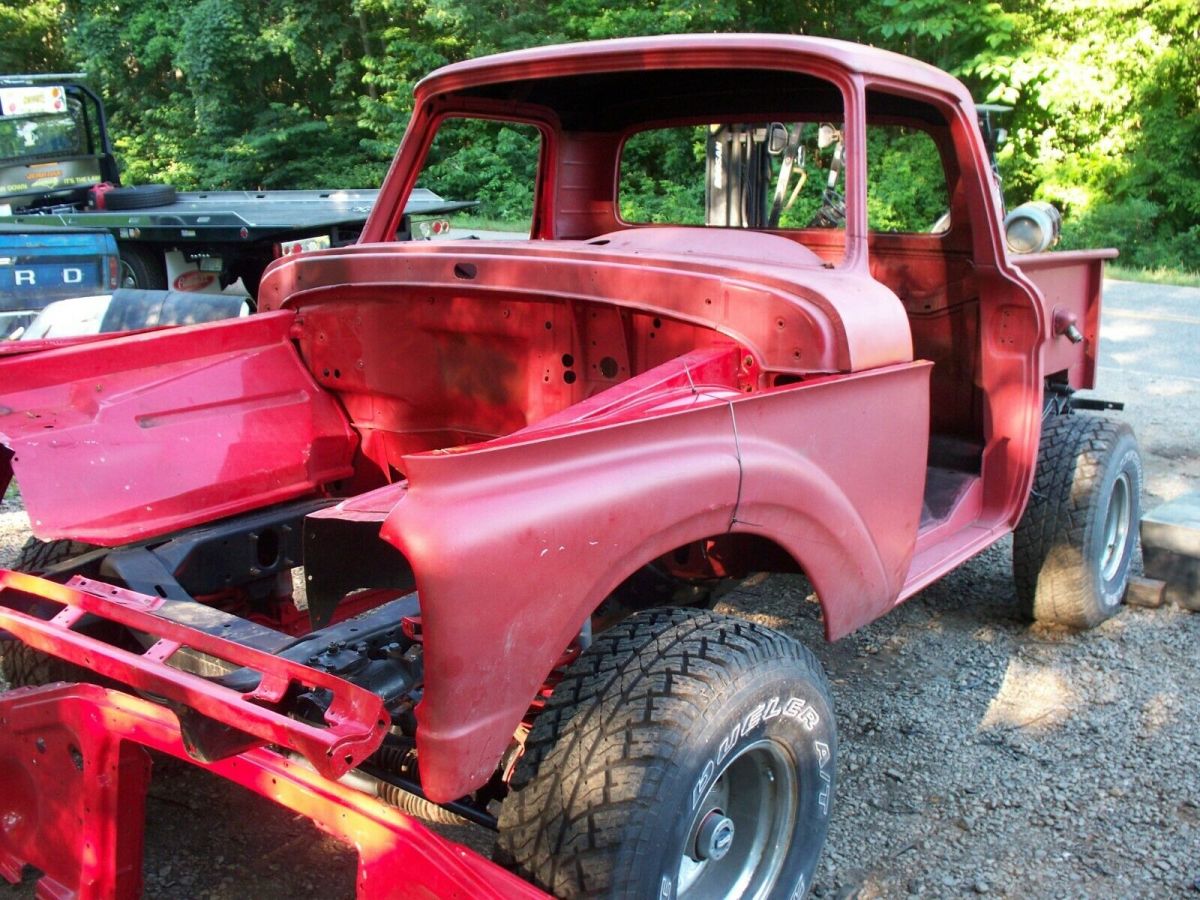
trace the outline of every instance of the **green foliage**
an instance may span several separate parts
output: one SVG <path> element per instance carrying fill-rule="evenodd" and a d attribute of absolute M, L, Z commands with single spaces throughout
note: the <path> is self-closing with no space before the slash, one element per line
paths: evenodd
<path fill-rule="evenodd" d="M 64 71 L 72 65 L 62 39 L 65 29 L 65 14 L 61 3 L 56 0 L 17 0 L 17 3 L 0 3 L 0 35 L 4 36 L 0 44 L 0 74 L 21 74 Z"/>
<path fill-rule="evenodd" d="M 904 232 L 927 232 L 950 207 L 945 177 L 936 145 L 926 133 L 890 127 L 874 127 L 868 134 L 868 224 L 872 230 Z"/>
<path fill-rule="evenodd" d="M 378 182 L 408 123 L 416 81 L 440 65 L 482 54 L 562 41 L 672 32 L 765 31 L 825 35 L 872 43 L 927 60 L 961 77 L 977 99 L 1012 105 L 1002 166 L 1010 205 L 1038 196 L 1063 206 L 1069 243 L 1104 239 L 1144 265 L 1174 264 L 1198 268 L 1196 230 L 1200 217 L 1200 5 L 1193 0 L 984 0 L 865 0 L 857 5 L 824 0 L 793 4 L 738 0 L 330 0 L 24 0 L 0 4 L 0 70 L 11 72 L 86 69 L 108 100 L 127 182 L 167 181 L 186 187 L 220 188 L 360 186 Z M 497 210 L 526 210 L 531 200 L 522 143 L 509 135 L 494 167 L 463 148 L 460 169 L 446 160 L 434 177 L 448 194 L 482 199 Z M 871 214 L 884 227 L 901 227 L 930 213 L 899 156 L 872 171 Z M 637 190 L 641 206 L 654 220 L 696 207 L 697 193 L 647 169 Z M 810 214 L 802 197 L 790 218 Z"/>
<path fill-rule="evenodd" d="M 451 120 L 443 124 L 434 143 L 421 178 L 422 185 L 446 197 L 471 198 L 479 202 L 476 212 L 479 216 L 511 223 L 529 222 L 532 217 L 540 134 L 530 126 L 511 125 L 473 120 Z"/>
<path fill-rule="evenodd" d="M 126 163 L 126 182 L 168 181 L 185 188 L 234 189 L 335 186 L 352 187 L 378 184 L 395 144 L 382 148 L 366 143 L 375 135 L 368 124 L 360 123 L 359 101 L 377 39 L 371 9 L 352 0 L 319 4 L 280 0 L 198 0 L 139 0 L 122 6 L 74 2 L 77 25 L 72 44 L 107 97 L 118 151 Z"/>
<path fill-rule="evenodd" d="M 705 196 L 704 173 L 706 150 L 706 129 L 702 127 L 682 127 L 645 131 L 631 137 L 624 149 L 621 162 L 618 194 L 622 219 L 632 222 L 702 225 L 705 220 Z"/>

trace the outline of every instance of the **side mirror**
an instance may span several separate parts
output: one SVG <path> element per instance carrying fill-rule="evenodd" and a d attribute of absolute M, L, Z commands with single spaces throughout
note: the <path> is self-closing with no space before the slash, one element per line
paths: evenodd
<path fill-rule="evenodd" d="M 768 127 L 768 135 L 767 148 L 770 155 L 777 156 L 782 154 L 786 148 L 789 138 L 789 133 L 787 127 L 781 123 L 771 123 Z"/>
<path fill-rule="evenodd" d="M 841 141 L 841 135 L 839 130 L 830 124 L 825 123 L 820 125 L 818 132 L 818 148 L 823 150 L 835 143 Z"/>

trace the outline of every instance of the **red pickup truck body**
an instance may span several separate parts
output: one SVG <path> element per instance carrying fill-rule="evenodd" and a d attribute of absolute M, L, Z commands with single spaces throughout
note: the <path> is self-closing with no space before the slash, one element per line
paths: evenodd
<path fill-rule="evenodd" d="M 1013 530 L 1032 488 L 1047 383 L 1085 389 L 1094 383 L 1103 251 L 1010 257 L 1005 248 L 1002 209 L 971 99 L 955 79 L 922 63 L 839 41 L 783 36 L 698 36 L 636 39 L 530 50 L 451 65 L 420 83 L 409 129 L 358 245 L 277 260 L 263 278 L 256 317 L 125 336 L 0 358 L 0 431 L 37 536 L 114 548 L 149 544 L 231 517 L 310 497 L 332 501 L 305 519 L 314 536 L 361 535 L 400 552 L 419 597 L 425 685 L 416 709 L 421 785 L 433 801 L 456 799 L 488 781 L 548 675 L 600 605 L 633 574 L 658 560 L 678 576 L 711 578 L 761 570 L 804 571 L 816 590 L 829 640 L 864 625 Z M 620 212 L 617 172 L 624 140 L 646 125 L 735 119 L 845 122 L 845 227 L 725 229 L 626 222 Z M 392 240 L 438 125 L 458 115 L 529 123 L 542 135 L 531 233 L 523 239 L 404 243 Z M 938 233 L 891 233 L 868 228 L 866 124 L 877 120 L 919 129 L 935 141 L 948 179 L 950 227 Z M 357 539 L 338 538 L 352 564 Z"/>

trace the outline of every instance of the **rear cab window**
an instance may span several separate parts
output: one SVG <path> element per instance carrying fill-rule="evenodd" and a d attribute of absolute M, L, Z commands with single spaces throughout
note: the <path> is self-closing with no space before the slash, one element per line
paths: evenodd
<path fill-rule="evenodd" d="M 471 199 L 479 203 L 474 210 L 453 215 L 451 232 L 434 236 L 434 240 L 477 237 L 489 239 L 525 239 L 530 236 L 542 143 L 541 131 L 527 123 L 488 119 L 451 117 L 441 120 L 416 183 L 443 197 Z"/>
<path fill-rule="evenodd" d="M 632 224 L 666 224 L 782 230 L 787 231 L 814 228 L 843 229 L 845 224 L 843 134 L 841 122 L 738 121 L 651 129 L 634 133 L 625 141 L 620 160 L 619 200 L 621 219 Z"/>

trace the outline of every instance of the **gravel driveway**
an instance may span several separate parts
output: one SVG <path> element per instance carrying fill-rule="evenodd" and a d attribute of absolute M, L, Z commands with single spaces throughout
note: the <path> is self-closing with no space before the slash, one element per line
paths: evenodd
<path fill-rule="evenodd" d="M 1127 609 L 1100 628 L 1080 635 L 1026 624 L 1016 618 L 1007 541 L 965 565 L 888 616 L 834 645 L 823 644 L 817 606 L 800 578 L 752 578 L 725 599 L 729 609 L 797 635 L 817 651 L 834 684 L 841 749 L 840 780 L 830 837 L 813 894 L 825 897 L 954 897 L 981 893 L 1027 898 L 1169 896 L 1200 890 L 1200 616 L 1173 609 Z M 175 760 L 159 760 L 148 806 L 147 897 L 343 897 L 353 895 L 354 857 L 302 820 Z M 1200 370 L 1192 356 L 1200 341 L 1200 290 L 1111 283 L 1107 287 L 1100 397 L 1126 401 L 1146 457 L 1148 505 L 1200 488 Z M 0 565 L 8 562 L 28 531 L 18 502 L 0 505 Z M 491 842 L 483 830 L 463 829 L 453 835 L 486 854 Z M 0 898 L 33 896 L 32 882 L 0 888 Z"/>

